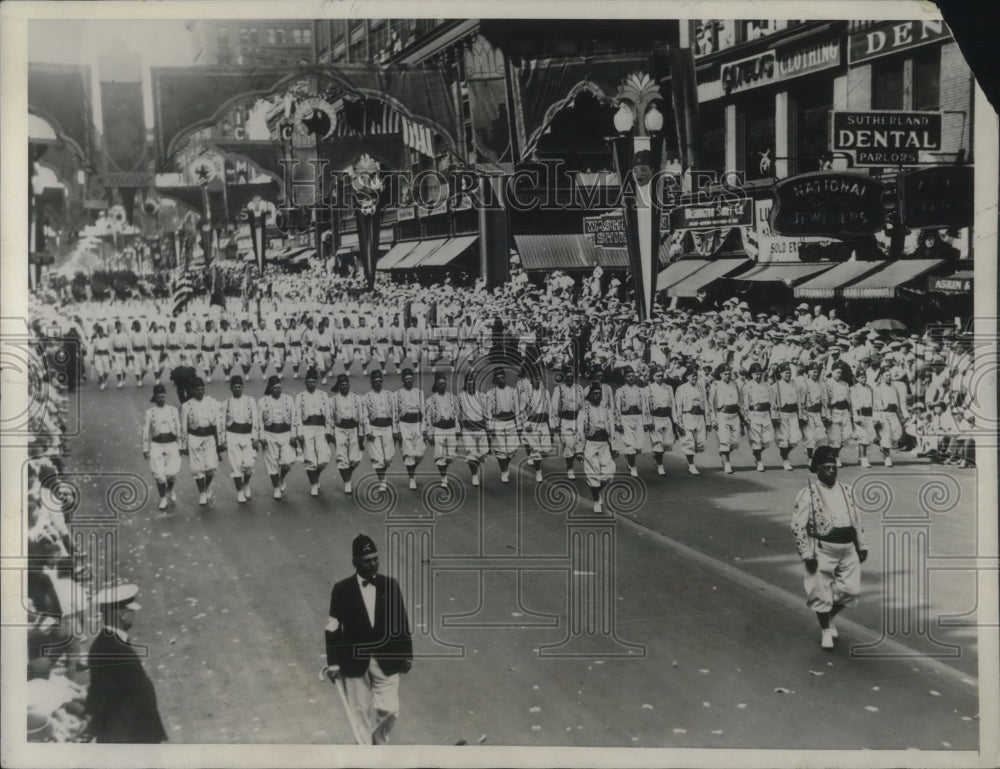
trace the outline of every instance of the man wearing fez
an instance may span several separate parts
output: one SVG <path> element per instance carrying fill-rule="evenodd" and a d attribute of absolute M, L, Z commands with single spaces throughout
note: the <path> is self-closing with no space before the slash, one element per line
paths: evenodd
<path fill-rule="evenodd" d="M 617 427 L 618 420 L 610 407 L 603 402 L 603 393 L 600 383 L 591 383 L 577 423 L 578 436 L 577 443 L 583 447 L 582 459 L 586 478 L 594 504 L 594 513 L 602 513 L 601 492 L 612 479 L 616 470 L 615 459 L 618 453 L 612 449 L 611 438 Z"/>
<path fill-rule="evenodd" d="M 423 391 L 414 386 L 414 372 L 407 367 L 401 373 L 403 387 L 393 394 L 396 401 L 396 412 L 398 416 L 398 430 L 395 438 L 399 444 L 405 468 L 409 477 L 409 489 L 417 489 L 415 474 L 416 468 L 426 449 L 424 438 L 424 421 L 425 401 Z"/>
<path fill-rule="evenodd" d="M 806 569 L 804 584 L 807 595 L 807 605 L 816 612 L 821 629 L 821 648 L 831 650 L 838 635 L 833 619 L 843 609 L 854 605 L 860 592 L 861 567 L 868 555 L 868 542 L 849 485 L 837 482 L 836 450 L 823 444 L 814 450 L 809 470 L 817 475 L 817 482 L 812 481 L 797 494 L 791 525 L 798 553 Z"/>
<path fill-rule="evenodd" d="M 274 499 L 281 499 L 285 490 L 285 478 L 292 464 L 295 460 L 294 442 L 298 437 L 298 425 L 294 416 L 295 404 L 291 396 L 282 393 L 283 387 L 279 376 L 273 375 L 268 378 L 264 396 L 258 400 L 258 410 L 261 426 L 261 441 L 265 450 L 265 468 L 271 479 Z"/>
<path fill-rule="evenodd" d="M 302 445 L 306 471 L 310 485 L 310 496 L 318 496 L 320 488 L 319 480 L 322 472 L 330 462 L 331 454 L 329 444 L 332 439 L 329 397 L 316 389 L 320 373 L 311 365 L 305 373 L 305 382 L 306 390 L 295 396 L 295 408 L 296 432 Z"/>
<path fill-rule="evenodd" d="M 223 402 L 220 412 L 220 419 L 218 433 L 227 452 L 238 503 L 245 503 L 251 496 L 250 482 L 256 459 L 256 455 L 260 433 L 260 424 L 256 402 L 251 398 L 244 395 L 244 383 L 241 375 L 235 374 L 230 377 L 230 388 L 232 397 Z"/>
<path fill-rule="evenodd" d="M 166 387 L 158 383 L 154 386 L 151 401 L 156 405 L 146 410 L 142 434 L 142 455 L 148 460 L 160 498 L 158 510 L 166 510 L 169 499 L 176 502 L 176 495 L 173 488 L 181 463 L 178 442 L 180 431 L 180 417 L 176 407 L 166 405 Z"/>
<path fill-rule="evenodd" d="M 379 558 L 374 540 L 360 533 L 352 542 L 352 556 L 356 574 L 336 583 L 331 594 L 328 623 L 325 628 L 325 643 L 327 658 L 326 676 L 334 683 L 343 679 L 348 706 L 354 714 L 359 733 L 355 737 L 363 744 L 385 744 L 400 711 L 399 694 L 400 674 L 409 672 L 412 665 L 412 643 L 410 626 L 399 584 L 395 579 L 378 574 Z"/>
<path fill-rule="evenodd" d="M 434 447 L 434 459 L 440 475 L 442 488 L 448 486 L 447 466 L 458 453 L 458 444 L 461 434 L 458 421 L 460 413 L 457 398 L 451 393 L 447 392 L 447 376 L 442 372 L 436 372 L 434 379 L 433 392 L 426 402 L 424 432 L 427 442 Z"/>
<path fill-rule="evenodd" d="M 344 492 L 348 495 L 352 494 L 352 474 L 362 460 L 361 439 L 368 432 L 365 409 L 361 396 L 350 391 L 350 380 L 348 374 L 344 373 L 337 376 L 330 402 L 333 427 L 335 460 L 344 484 Z"/>
<path fill-rule="evenodd" d="M 689 473 L 693 475 L 701 474 L 695 464 L 695 455 L 704 451 L 707 428 L 706 422 L 707 406 L 703 392 L 698 382 L 698 368 L 692 364 L 687 371 L 687 381 L 678 387 L 675 394 L 675 401 L 681 433 L 678 443 L 685 455 Z"/>
<path fill-rule="evenodd" d="M 219 465 L 219 453 L 225 449 L 218 442 L 219 403 L 213 398 L 205 395 L 205 384 L 199 376 L 192 380 L 191 398 L 182 405 L 180 416 L 180 453 L 190 456 L 190 468 L 199 492 L 199 505 L 204 506 L 212 500 L 211 484 Z"/>
<path fill-rule="evenodd" d="M 128 631 L 133 627 L 135 613 L 142 607 L 134 600 L 138 592 L 138 586 L 128 584 L 104 589 L 95 598 L 101 610 L 104 627 L 95 639 L 89 651 L 88 661 L 90 680 L 86 700 L 86 711 L 89 717 L 89 729 L 99 743 L 124 743 L 129 744 L 166 742 L 167 738 L 158 710 L 154 686 L 144 670 L 138 653 L 129 641 Z"/>
<path fill-rule="evenodd" d="M 383 375 L 380 369 L 375 369 L 370 373 L 371 390 L 361 398 L 365 407 L 367 430 L 366 436 L 371 463 L 378 480 L 377 491 L 383 493 L 387 491 L 387 485 L 385 481 L 386 472 L 395 454 L 395 436 L 399 433 L 396 400 L 391 393 L 383 390 Z"/>
<path fill-rule="evenodd" d="M 648 410 L 652 423 L 652 429 L 650 436 L 653 457 L 657 467 L 657 475 L 665 475 L 664 453 L 671 448 L 675 438 L 674 417 L 674 392 L 672 387 L 665 382 L 663 368 L 653 363 L 651 367 L 652 381 L 645 389 Z"/>
<path fill-rule="evenodd" d="M 515 388 L 508 387 L 506 383 L 506 374 L 503 368 L 496 367 L 493 374 L 494 387 L 486 393 L 484 407 L 487 420 L 487 427 L 491 436 L 492 451 L 498 460 L 501 482 L 509 484 L 509 465 L 518 447 L 518 434 L 521 429 L 522 408 Z"/>

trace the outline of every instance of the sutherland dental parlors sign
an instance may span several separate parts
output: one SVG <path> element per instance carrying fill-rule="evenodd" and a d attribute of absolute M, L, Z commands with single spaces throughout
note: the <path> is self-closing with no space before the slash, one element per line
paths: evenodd
<path fill-rule="evenodd" d="M 821 41 L 803 44 L 775 51 L 771 50 L 740 60 L 722 65 L 720 69 L 720 77 L 724 94 L 730 94 L 790 79 L 840 65 L 841 61 L 840 42 L 834 38 Z"/>
<path fill-rule="evenodd" d="M 866 111 L 862 112 L 833 112 L 833 127 L 834 131 L 833 150 L 854 151 L 856 166 L 869 166 L 915 165 L 920 161 L 920 153 L 941 150 L 942 114 L 933 112 L 907 112 Z"/>
<path fill-rule="evenodd" d="M 787 236 L 809 236 L 838 238 L 872 234 L 884 227 L 885 215 L 882 199 L 883 188 L 880 183 L 866 176 L 846 173 L 819 171 L 781 180 L 775 187 L 775 204 L 771 214 L 771 229 L 775 234 Z"/>

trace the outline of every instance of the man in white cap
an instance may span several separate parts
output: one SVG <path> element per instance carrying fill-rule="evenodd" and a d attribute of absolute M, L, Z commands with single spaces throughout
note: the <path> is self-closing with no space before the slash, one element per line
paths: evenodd
<path fill-rule="evenodd" d="M 85 706 L 89 721 L 89 729 L 98 743 L 153 744 L 168 741 L 158 709 L 155 689 L 144 669 L 139 654 L 129 641 L 128 631 L 133 627 L 135 613 L 142 607 L 134 600 L 139 590 L 136 585 L 126 584 L 101 590 L 95 599 L 102 612 L 103 627 L 90 648 L 88 658 L 90 677 Z"/>
<path fill-rule="evenodd" d="M 166 387 L 158 382 L 154 387 L 151 401 L 156 405 L 146 410 L 142 434 L 142 449 L 144 457 L 150 461 L 150 466 L 160 497 L 158 509 L 163 510 L 167 509 L 168 499 L 176 502 L 176 495 L 173 489 L 181 464 L 178 440 L 181 431 L 179 413 L 176 407 L 166 405 Z"/>
<path fill-rule="evenodd" d="M 196 376 L 192 381 L 191 399 L 187 400 L 182 406 L 180 414 L 180 437 L 179 445 L 181 454 L 190 456 L 191 471 L 199 492 L 199 506 L 206 506 L 213 498 L 211 486 L 214 475 L 218 468 L 220 447 L 218 441 L 219 402 L 205 394 L 204 380 Z"/>
<path fill-rule="evenodd" d="M 252 398 L 245 395 L 243 378 L 237 374 L 230 376 L 230 388 L 232 396 L 224 401 L 221 408 L 218 434 L 227 453 L 234 485 L 237 491 L 237 503 L 245 503 L 251 496 L 250 482 L 256 459 L 261 427 L 256 403 Z"/>

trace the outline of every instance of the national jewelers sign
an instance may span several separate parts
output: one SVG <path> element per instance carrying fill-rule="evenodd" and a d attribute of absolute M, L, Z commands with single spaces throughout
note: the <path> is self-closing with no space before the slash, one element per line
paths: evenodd
<path fill-rule="evenodd" d="M 866 111 L 862 112 L 833 112 L 833 150 L 853 152 L 857 166 L 880 166 L 913 165 L 920 162 L 920 152 L 939 151 L 941 147 L 942 115 L 937 112 L 913 112 Z"/>
<path fill-rule="evenodd" d="M 873 234 L 885 225 L 885 213 L 882 199 L 883 185 L 868 176 L 846 173 L 821 171 L 804 174 L 779 181 L 775 187 L 775 204 L 771 214 L 771 229 L 775 234 L 789 236 L 812 236 L 838 238 Z"/>

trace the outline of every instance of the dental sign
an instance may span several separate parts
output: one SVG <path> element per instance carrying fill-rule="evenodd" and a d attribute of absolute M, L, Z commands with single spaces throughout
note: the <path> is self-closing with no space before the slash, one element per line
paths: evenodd
<path fill-rule="evenodd" d="M 938 112 L 890 112 L 867 111 L 863 112 L 833 112 L 833 150 L 854 152 L 856 166 L 876 166 L 913 165 L 919 163 L 921 152 L 939 151 L 941 147 L 942 123 L 942 114 Z"/>
<path fill-rule="evenodd" d="M 850 64 L 856 64 L 886 55 L 892 54 L 933 42 L 951 39 L 951 33 L 941 20 L 932 20 L 928 21 L 902 21 L 886 22 L 875 28 L 850 35 L 848 57 Z"/>
<path fill-rule="evenodd" d="M 770 50 L 738 61 L 722 64 L 720 70 L 720 77 L 723 90 L 726 95 L 788 80 L 841 65 L 841 49 L 839 41 L 833 38 L 824 39 L 774 51 Z"/>

